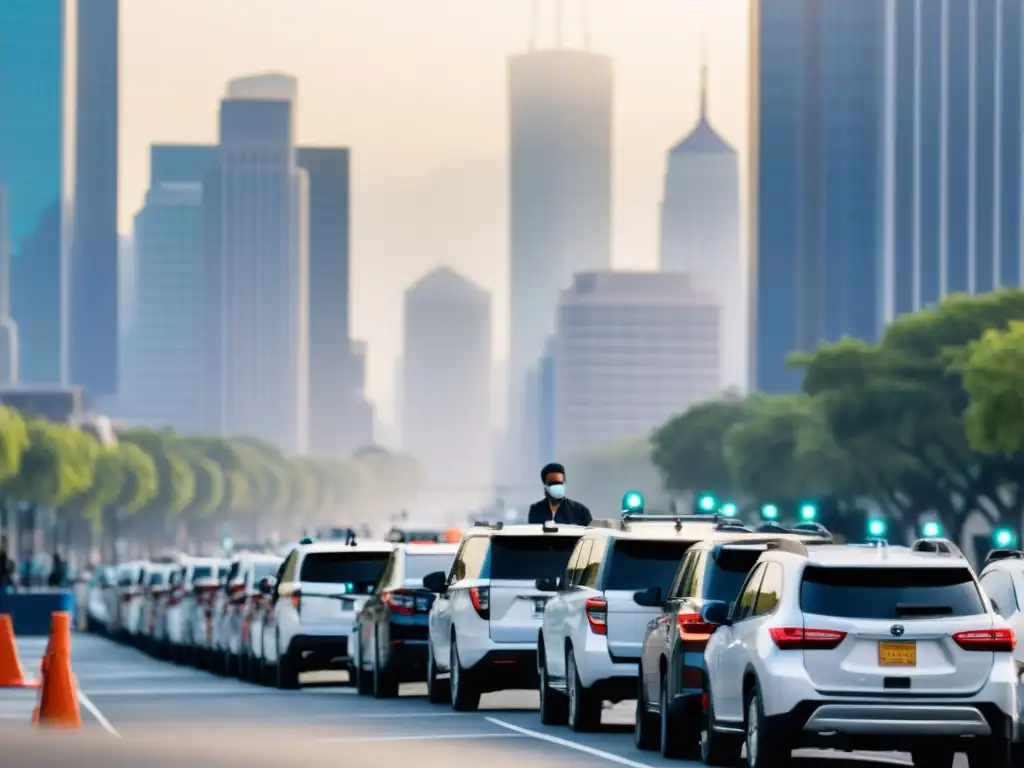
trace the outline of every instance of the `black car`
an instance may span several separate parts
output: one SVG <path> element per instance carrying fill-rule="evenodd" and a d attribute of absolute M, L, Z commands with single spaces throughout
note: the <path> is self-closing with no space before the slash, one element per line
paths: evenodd
<path fill-rule="evenodd" d="M 779 528 L 770 532 L 738 533 L 724 540 L 720 538 L 695 544 L 683 558 L 667 595 L 654 594 L 652 590 L 637 593 L 635 599 L 641 604 L 661 605 L 664 611 L 648 625 L 642 649 L 635 723 L 635 742 L 639 749 L 658 749 L 667 758 L 698 757 L 705 702 L 705 647 L 715 627 L 702 621 L 701 608 L 709 599 L 731 603 L 735 601 L 744 582 L 762 552 L 771 547 L 785 547 L 790 542 L 830 544 L 833 537 L 821 527 L 814 530 L 790 530 Z"/>
<path fill-rule="evenodd" d="M 397 696 L 399 683 L 426 681 L 428 642 L 428 615 L 436 595 L 423 587 L 423 576 L 439 571 L 449 572 L 459 545 L 414 542 L 395 546 L 374 593 L 357 616 L 353 635 L 357 639 L 353 662 L 358 692 L 380 698 Z"/>

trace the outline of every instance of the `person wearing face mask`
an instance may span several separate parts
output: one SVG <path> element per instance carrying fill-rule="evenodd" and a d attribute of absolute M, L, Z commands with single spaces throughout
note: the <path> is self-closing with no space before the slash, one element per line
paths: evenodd
<path fill-rule="evenodd" d="M 567 498 L 565 494 L 565 469 L 561 464 L 549 463 L 541 471 L 541 477 L 545 492 L 545 498 L 537 502 L 530 507 L 528 520 L 529 524 L 540 524 L 551 521 L 569 525 L 588 525 L 592 520 L 591 512 L 586 506 L 579 502 Z"/>

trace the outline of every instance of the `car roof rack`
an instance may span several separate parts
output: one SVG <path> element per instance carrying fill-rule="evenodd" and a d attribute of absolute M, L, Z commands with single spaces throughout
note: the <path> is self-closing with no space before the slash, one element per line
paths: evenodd
<path fill-rule="evenodd" d="M 965 557 L 957 545 L 949 539 L 939 538 L 922 538 L 914 541 L 911 545 L 911 550 L 915 552 L 945 555 L 955 556 L 961 558 Z"/>
<path fill-rule="evenodd" d="M 986 556 L 984 565 L 988 565 L 989 563 L 1007 559 L 1024 559 L 1024 550 L 1019 550 L 1004 548 L 998 548 L 990 551 Z"/>
<path fill-rule="evenodd" d="M 769 533 L 788 534 L 806 536 L 813 536 L 832 539 L 833 535 L 824 525 L 816 522 L 809 522 L 801 523 L 791 528 L 787 527 L 775 522 L 768 521 L 760 524 L 754 528 L 754 532 L 759 533 Z"/>
<path fill-rule="evenodd" d="M 492 523 L 488 521 L 477 521 L 473 523 L 475 528 L 488 528 L 494 530 L 501 530 L 504 526 L 503 521 L 499 521 Z"/>
<path fill-rule="evenodd" d="M 804 544 L 794 539 L 780 539 L 769 540 L 766 545 L 768 550 L 782 551 L 805 557 L 808 557 L 808 550 Z"/>

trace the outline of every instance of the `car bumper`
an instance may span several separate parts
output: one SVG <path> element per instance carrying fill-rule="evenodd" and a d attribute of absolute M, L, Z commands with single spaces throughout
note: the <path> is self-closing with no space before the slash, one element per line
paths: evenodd
<path fill-rule="evenodd" d="M 294 636 L 289 644 L 288 651 L 295 659 L 301 669 L 310 670 L 346 669 L 351 661 L 348 650 L 348 634 L 335 636 L 298 634 Z"/>

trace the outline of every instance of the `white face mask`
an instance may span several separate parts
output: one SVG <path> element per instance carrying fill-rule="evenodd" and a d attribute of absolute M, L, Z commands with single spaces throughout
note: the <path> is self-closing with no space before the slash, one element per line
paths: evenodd
<path fill-rule="evenodd" d="M 562 500 L 565 495 L 565 485 L 560 483 L 561 484 L 553 484 L 546 487 L 546 492 L 549 497 L 555 500 Z"/>

